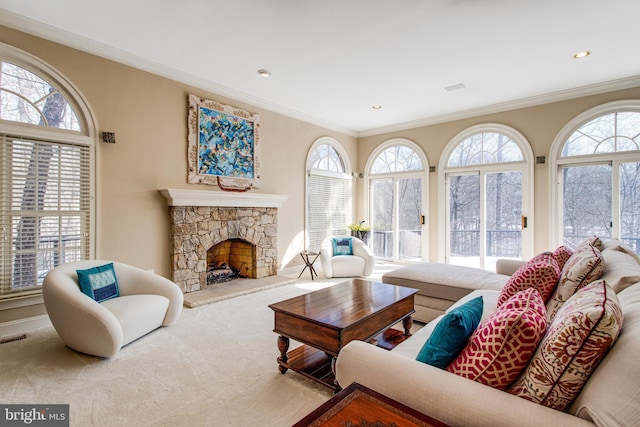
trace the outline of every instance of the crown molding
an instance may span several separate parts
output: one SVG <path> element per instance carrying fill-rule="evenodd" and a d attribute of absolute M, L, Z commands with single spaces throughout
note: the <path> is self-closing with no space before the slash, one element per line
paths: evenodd
<path fill-rule="evenodd" d="M 640 76 L 633 76 L 631 77 L 600 83 L 575 88 L 501 103 L 435 116 L 415 120 L 382 127 L 374 128 L 364 131 L 359 132 L 358 137 L 365 137 L 400 131 L 474 117 L 524 108 L 577 98 L 587 96 L 627 89 L 640 86 Z"/>

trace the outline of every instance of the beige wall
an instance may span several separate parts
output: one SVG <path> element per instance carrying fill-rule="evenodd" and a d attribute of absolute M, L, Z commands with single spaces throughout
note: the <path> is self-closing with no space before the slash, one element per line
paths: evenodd
<path fill-rule="evenodd" d="M 368 158 L 378 145 L 392 138 L 406 138 L 416 143 L 423 149 L 429 160 L 431 166 L 437 166 L 443 149 L 458 133 L 472 126 L 485 123 L 496 123 L 509 126 L 520 132 L 530 143 L 534 156 L 544 156 L 548 159 L 551 146 L 558 133 L 568 122 L 581 113 L 593 107 L 609 102 L 627 99 L 640 99 L 640 87 L 635 88 L 520 109 L 459 120 L 402 131 L 362 138 L 359 141 L 358 170 L 363 171 Z M 534 167 L 534 254 L 549 249 L 549 162 Z M 429 260 L 435 262 L 438 257 L 438 214 L 438 173 L 429 173 L 428 231 L 429 239 Z M 363 209 L 361 205 L 358 212 L 361 216 Z"/>
<path fill-rule="evenodd" d="M 97 143 L 97 257 L 129 263 L 170 277 L 168 209 L 158 190 L 164 188 L 193 188 L 215 191 L 213 186 L 187 184 L 187 130 L 186 126 L 187 96 L 191 93 L 260 114 L 261 132 L 261 188 L 255 192 L 287 195 L 288 199 L 279 212 L 278 256 L 280 265 L 300 262 L 295 257 L 303 247 L 305 188 L 305 162 L 309 147 L 320 136 L 331 136 L 342 143 L 357 171 L 363 171 L 366 160 L 377 145 L 391 138 L 406 138 L 415 142 L 423 148 L 432 165 L 437 165 L 444 146 L 459 132 L 472 125 L 490 122 L 505 124 L 521 132 L 529 140 L 535 156 L 546 155 L 557 133 L 571 119 L 588 108 L 610 101 L 629 98 L 640 98 L 640 88 L 566 101 L 358 139 L 230 99 L 0 26 L 0 41 L 27 51 L 51 65 L 73 83 L 90 107 L 100 131 L 116 132 L 117 144 Z M 535 191 L 535 252 L 548 249 L 548 191 Z M 437 260 L 437 173 L 430 176 L 428 228 L 430 260 Z M 548 165 L 536 165 L 535 170 L 535 189 L 542 190 L 548 188 Z M 0 312 L 0 322 L 14 318 L 7 315 Z M 362 196 L 361 184 L 357 193 Z"/>

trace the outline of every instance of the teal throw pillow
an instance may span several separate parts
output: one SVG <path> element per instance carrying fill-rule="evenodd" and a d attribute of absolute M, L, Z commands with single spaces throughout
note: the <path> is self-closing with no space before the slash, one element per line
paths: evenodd
<path fill-rule="evenodd" d="M 333 256 L 346 255 L 353 255 L 352 238 L 350 237 L 339 238 L 335 237 L 337 238 L 333 238 Z"/>
<path fill-rule="evenodd" d="M 113 262 L 105 265 L 84 270 L 77 270 L 78 279 L 80 286 L 82 292 L 98 302 L 101 302 L 119 296 L 119 291 L 118 284 L 113 265 Z"/>
<path fill-rule="evenodd" d="M 469 338 L 478 326 L 483 312 L 483 298 L 479 296 L 452 310 L 448 313 L 440 320 L 423 346 L 416 358 L 416 360 L 444 369 L 451 363 L 467 344 Z"/>

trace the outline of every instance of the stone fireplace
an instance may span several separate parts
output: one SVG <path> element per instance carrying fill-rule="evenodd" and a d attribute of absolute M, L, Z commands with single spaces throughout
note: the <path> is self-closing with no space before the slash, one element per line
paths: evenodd
<path fill-rule="evenodd" d="M 226 267 L 239 277 L 261 278 L 277 274 L 277 209 L 287 196 L 259 194 L 235 193 L 224 193 L 219 191 L 179 190 L 168 189 L 160 192 L 167 198 L 170 209 L 171 229 L 171 250 L 172 280 L 186 293 L 207 289 L 208 278 L 229 273 L 218 271 Z M 208 283 L 216 283 L 210 279 Z"/>

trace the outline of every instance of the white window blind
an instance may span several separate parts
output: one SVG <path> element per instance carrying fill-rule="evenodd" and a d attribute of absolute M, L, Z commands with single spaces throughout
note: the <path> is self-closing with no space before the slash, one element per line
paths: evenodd
<path fill-rule="evenodd" d="M 323 173 L 313 170 L 309 172 L 307 188 L 307 207 L 309 250 L 318 251 L 324 238 L 331 235 L 346 235 L 348 230 L 346 226 L 352 222 L 352 178 L 345 174 L 335 174 Z"/>
<path fill-rule="evenodd" d="M 0 177 L 0 218 L 2 229 L 2 242 L 0 248 L 0 298 L 4 298 L 40 292 L 40 287 L 47 272 L 59 264 L 88 258 L 90 237 L 90 147 L 83 145 L 58 143 L 23 139 L 0 135 L 1 150 L 0 155 L 1 168 Z"/>

